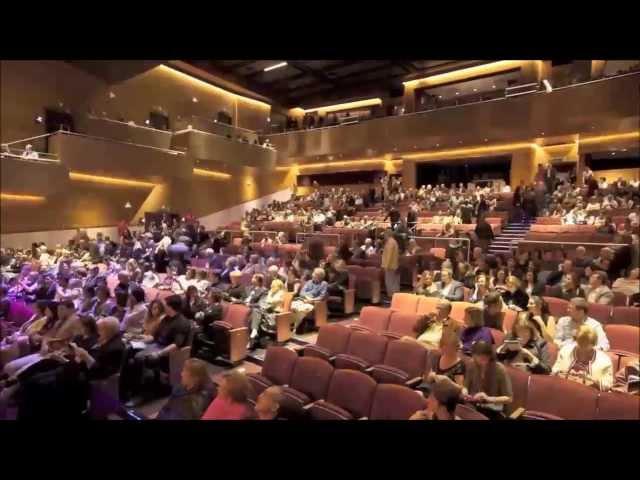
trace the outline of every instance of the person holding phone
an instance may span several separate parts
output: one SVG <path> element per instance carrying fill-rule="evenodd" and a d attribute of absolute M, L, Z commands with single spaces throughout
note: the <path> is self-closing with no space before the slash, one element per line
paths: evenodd
<path fill-rule="evenodd" d="M 503 365 L 497 362 L 492 345 L 485 341 L 478 341 L 472 345 L 472 361 L 465 372 L 464 387 L 461 398 L 466 402 L 474 404 L 476 409 L 491 419 L 505 419 L 504 411 L 513 400 L 513 395 L 511 381 Z"/>
<path fill-rule="evenodd" d="M 549 374 L 551 370 L 550 359 L 547 342 L 540 338 L 534 324 L 528 318 L 528 312 L 522 312 L 513 326 L 511 332 L 497 350 L 497 359 L 504 364 L 519 368 L 534 374 Z"/>

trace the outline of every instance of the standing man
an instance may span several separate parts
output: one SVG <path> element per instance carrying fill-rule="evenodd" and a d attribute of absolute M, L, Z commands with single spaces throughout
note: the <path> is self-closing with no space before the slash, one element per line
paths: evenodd
<path fill-rule="evenodd" d="M 385 275 L 385 286 L 388 298 L 391 299 L 394 293 L 398 292 L 400 288 L 399 255 L 399 247 L 397 242 L 394 237 L 392 230 L 387 230 L 384 235 L 385 242 L 383 249 L 381 265 Z"/>
<path fill-rule="evenodd" d="M 555 168 L 549 163 L 547 163 L 544 169 L 544 182 L 546 189 L 547 193 L 550 194 L 554 192 L 556 184 L 556 179 L 557 173 Z"/>

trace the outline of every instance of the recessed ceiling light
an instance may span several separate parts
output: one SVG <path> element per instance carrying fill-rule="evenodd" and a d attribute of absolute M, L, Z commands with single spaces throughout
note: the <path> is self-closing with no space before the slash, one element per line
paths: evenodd
<path fill-rule="evenodd" d="M 444 97 L 441 95 L 437 98 L 441 99 Z"/>
<path fill-rule="evenodd" d="M 271 122 L 271 120 L 269 116 L 267 119 L 267 122 Z"/>
<path fill-rule="evenodd" d="M 439 147 L 439 144 L 436 144 L 436 147 Z"/>
<path fill-rule="evenodd" d="M 43 123 L 43 117 L 40 115 L 38 115 L 35 119 L 36 122 L 39 123 Z"/>
<path fill-rule="evenodd" d="M 627 148 L 623 148 L 622 150 L 621 148 L 621 151 L 626 152 L 627 150 Z"/>
<path fill-rule="evenodd" d="M 476 92 L 477 92 L 477 88 L 474 88 L 473 91 Z"/>
<path fill-rule="evenodd" d="M 464 142 L 460 141 L 459 140 L 459 144 L 462 144 Z"/>
<path fill-rule="evenodd" d="M 109 98 L 113 99 L 114 97 L 115 99 L 116 95 L 113 91 L 110 91 L 109 94 Z"/>
<path fill-rule="evenodd" d="M 616 152 L 611 152 L 612 157 L 613 156 L 616 155 Z"/>
<path fill-rule="evenodd" d="M 264 67 L 264 72 L 266 72 L 279 68 L 283 67 L 287 65 L 287 64 L 286 60 L 285 62 L 281 62 L 270 66 L 265 68 Z"/>
<path fill-rule="evenodd" d="M 489 140 L 486 138 L 483 140 L 486 142 Z"/>
<path fill-rule="evenodd" d="M 492 85 L 492 88 L 495 89 L 496 87 L 496 85 Z"/>
<path fill-rule="evenodd" d="M 130 202 L 128 201 L 127 201 L 124 206 L 124 208 L 128 209 L 132 208 L 132 206 Z"/>
<path fill-rule="evenodd" d="M 148 118 L 146 121 L 145 119 L 145 124 L 148 125 L 150 124 L 150 120 Z"/>
<path fill-rule="evenodd" d="M 195 97 L 193 97 L 192 100 L 193 103 L 198 103 L 198 99 Z"/>
<path fill-rule="evenodd" d="M 454 93 L 457 95 L 459 95 L 459 92 Z"/>
<path fill-rule="evenodd" d="M 539 134 L 543 136 L 543 135 L 546 133 L 542 132 Z"/>

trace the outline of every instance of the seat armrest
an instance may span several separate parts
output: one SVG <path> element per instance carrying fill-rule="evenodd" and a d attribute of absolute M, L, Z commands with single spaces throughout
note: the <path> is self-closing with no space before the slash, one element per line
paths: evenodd
<path fill-rule="evenodd" d="M 508 418 L 514 420 L 518 419 L 526 412 L 525 408 L 521 407 L 520 407 L 510 414 Z"/>
<path fill-rule="evenodd" d="M 358 418 L 358 420 L 369 420 L 369 418 L 367 417 L 362 417 Z"/>
<path fill-rule="evenodd" d="M 365 368 L 364 371 L 366 373 L 371 373 L 374 369 L 374 368 L 372 365 L 371 367 Z"/>
<path fill-rule="evenodd" d="M 411 388 L 415 388 L 416 387 L 422 382 L 423 378 L 423 377 L 418 376 L 411 379 L 406 382 L 405 383 L 406 386 Z"/>
<path fill-rule="evenodd" d="M 355 309 L 355 289 L 346 289 L 344 297 L 344 313 L 349 314 L 353 313 Z"/>
<path fill-rule="evenodd" d="M 311 409 L 317 402 L 318 401 L 315 401 L 303 406 L 302 409 L 305 411 L 307 411 Z"/>

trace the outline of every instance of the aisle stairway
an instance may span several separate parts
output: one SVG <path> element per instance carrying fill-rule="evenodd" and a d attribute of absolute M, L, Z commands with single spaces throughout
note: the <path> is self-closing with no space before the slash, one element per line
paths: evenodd
<path fill-rule="evenodd" d="M 489 252 L 495 254 L 499 253 L 506 254 L 510 252 L 512 246 L 517 246 L 518 242 L 524 238 L 529 230 L 532 223 L 535 223 L 535 219 L 521 222 L 512 222 L 503 227 L 501 234 L 495 237 L 489 246 Z"/>

